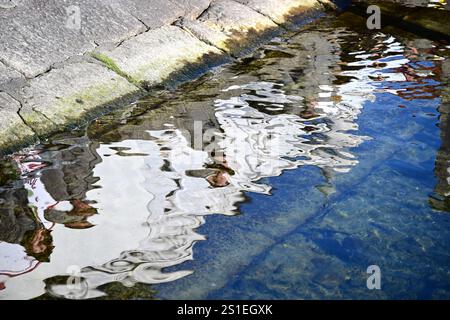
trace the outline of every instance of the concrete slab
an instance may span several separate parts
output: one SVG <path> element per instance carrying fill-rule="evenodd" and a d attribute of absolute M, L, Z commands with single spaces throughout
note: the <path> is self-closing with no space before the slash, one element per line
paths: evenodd
<path fill-rule="evenodd" d="M 327 0 L 136 0 L 46 0 L 0 0 L 0 44 L 0 90 L 3 96 L 0 120 L 2 137 L 0 150 L 14 141 L 18 147 L 31 135 L 31 129 L 24 129 L 21 137 L 20 128 L 28 125 L 40 135 L 46 135 L 84 121 L 103 108 L 126 101 L 143 93 L 142 89 L 162 84 L 174 84 L 195 78 L 211 68 L 230 60 L 230 56 L 241 56 L 283 30 L 277 25 L 283 23 L 299 6 L 305 8 Z M 20 113 L 25 122 L 16 121 L 21 119 L 17 113 L 19 100 L 22 104 Z M 101 62 L 91 59 L 91 55 Z M 19 131 L 15 129 L 17 122 Z"/>
<path fill-rule="evenodd" d="M 65 1 L 51 0 L 46 1 L 34 0 L 21 0 L 15 7 L 5 10 L 0 10 L 0 24 L 2 31 L 0 37 L 2 48 L 0 52 L 0 60 L 15 68 L 29 78 L 34 77 L 49 70 L 52 64 L 63 61 L 71 56 L 82 54 L 95 48 L 96 44 L 106 41 L 118 42 L 145 30 L 145 26 L 130 14 L 122 10 L 120 6 L 99 0 L 69 0 Z"/>
<path fill-rule="evenodd" d="M 276 23 L 279 24 L 284 24 L 289 21 L 289 17 L 297 15 L 317 7 L 321 4 L 316 0 L 235 0 L 238 2 L 243 4 L 268 17 Z"/>
<path fill-rule="evenodd" d="M 265 37 L 275 36 L 280 29 L 277 28 L 278 25 L 284 25 L 293 24 L 296 17 L 302 17 L 310 12 L 315 12 L 319 9 L 324 10 L 322 3 L 329 2 L 328 0 L 321 0 L 320 2 L 316 0 L 215 0 L 211 5 L 197 20 L 183 18 L 178 20 L 176 24 L 203 41 L 235 56 L 239 56 L 248 52 L 248 48 L 254 47 L 258 45 L 258 41 L 263 41 Z"/>
<path fill-rule="evenodd" d="M 250 30 L 261 31 L 270 28 L 276 27 L 276 25 L 269 19 L 246 6 L 233 0 L 216 0 L 211 5 L 208 10 L 203 13 L 199 18 L 200 21 L 210 28 L 214 30 L 223 32 L 228 35 L 231 35 L 235 33 L 246 33 Z"/>
<path fill-rule="evenodd" d="M 21 86 L 25 84 L 25 77 L 21 74 L 15 70 L 7 66 L 0 62 L 0 91 L 12 91 Z"/>
<path fill-rule="evenodd" d="M 129 13 L 144 23 L 148 28 L 153 29 L 160 27 L 164 25 L 169 25 L 177 19 L 182 16 L 194 19 L 198 17 L 204 10 L 208 8 L 212 0 L 113 0 L 107 2 L 109 3 L 120 8 L 120 9 Z"/>
<path fill-rule="evenodd" d="M 20 107 L 20 103 L 5 92 L 0 92 L 0 146 L 2 146 L 2 150 L 0 150 L 1 155 L 2 151 L 6 151 L 10 148 L 17 145 L 18 140 L 22 142 L 22 143 L 31 142 L 36 138 L 33 132 L 22 120 L 18 114 Z"/>
<path fill-rule="evenodd" d="M 72 63 L 60 69 L 55 69 L 30 81 L 28 86 L 22 90 L 23 106 L 20 113 L 27 123 L 39 134 L 45 135 L 51 132 L 58 131 L 71 124 L 76 124 L 83 120 L 90 113 L 99 111 L 99 107 L 110 107 L 122 100 L 139 94 L 140 89 L 127 81 L 126 79 L 98 64 L 86 62 Z"/>
<path fill-rule="evenodd" d="M 256 46 L 255 40 L 264 38 L 262 34 L 272 30 L 277 30 L 277 25 L 267 17 L 244 5 L 233 0 L 216 0 L 211 5 L 197 20 L 204 25 L 203 26 L 214 31 L 223 33 L 226 37 L 222 39 L 218 38 L 209 38 L 207 33 L 203 31 L 203 36 L 207 37 L 209 42 L 213 43 L 217 47 L 222 49 L 236 56 L 246 52 L 247 47 L 252 47 Z"/>
<path fill-rule="evenodd" d="M 204 24 L 198 20 L 194 20 L 183 17 L 176 21 L 175 25 L 181 28 L 195 37 L 204 42 L 208 44 L 216 47 L 226 52 L 230 52 L 227 42 L 229 38 L 225 33 L 209 28 Z"/>
<path fill-rule="evenodd" d="M 179 5 L 184 11 L 183 16 L 188 18 L 195 19 L 207 9 L 210 5 L 212 1 L 213 0 L 170 0 L 173 2 Z"/>
<path fill-rule="evenodd" d="M 165 26 L 158 29 L 149 31 L 129 40 L 124 42 L 118 47 L 110 51 L 100 51 L 98 58 L 108 64 L 113 64 L 131 79 L 136 82 L 141 83 L 148 87 L 158 84 L 164 81 L 170 80 L 173 74 L 191 66 L 208 62 L 214 65 L 214 59 L 221 59 L 222 52 L 216 48 L 208 45 L 179 28 L 175 26 Z M 203 64 L 203 68 L 208 67 Z"/>
<path fill-rule="evenodd" d="M 163 0 L 125 0 L 127 1 L 119 0 L 113 0 L 114 5 L 131 14 L 145 24 L 149 28 L 154 29 L 173 22 L 180 16 L 185 15 L 185 9 L 178 5 L 178 4 L 171 1 Z"/>

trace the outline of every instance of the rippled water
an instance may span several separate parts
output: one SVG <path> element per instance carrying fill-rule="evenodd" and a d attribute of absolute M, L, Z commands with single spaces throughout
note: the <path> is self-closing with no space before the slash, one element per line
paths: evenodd
<path fill-rule="evenodd" d="M 431 41 L 391 27 L 374 33 L 363 29 L 365 21 L 346 12 L 337 19 L 326 18 L 297 33 L 274 40 L 253 55 L 174 90 L 159 92 L 130 106 L 98 119 L 86 127 L 52 137 L 49 141 L 4 160 L 0 198 L 0 298 L 167 298 L 172 299 L 233 298 L 265 299 L 282 298 L 450 298 L 449 158 L 448 107 L 449 47 L 447 43 Z M 382 271 L 382 290 L 367 290 L 367 266 L 377 264 Z"/>

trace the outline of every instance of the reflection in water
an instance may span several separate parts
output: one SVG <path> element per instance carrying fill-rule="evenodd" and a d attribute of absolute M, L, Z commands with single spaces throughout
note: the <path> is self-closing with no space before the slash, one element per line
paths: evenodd
<path fill-rule="evenodd" d="M 448 9 L 447 0 L 394 0 L 391 2 L 395 2 L 406 6 L 415 7 L 427 7 L 441 9 Z"/>
<path fill-rule="evenodd" d="M 442 103 L 439 108 L 440 114 L 440 122 L 439 124 L 441 132 L 441 145 L 439 150 L 437 151 L 435 167 L 435 174 L 438 179 L 438 182 L 433 193 L 430 198 L 430 202 L 433 208 L 444 211 L 450 211 L 450 119 L 449 115 L 450 111 L 450 89 L 448 85 L 442 92 Z M 448 84 L 450 80 L 450 65 L 449 60 L 442 61 L 442 78 L 443 82 Z"/>
<path fill-rule="evenodd" d="M 375 101 L 378 93 L 396 94 L 404 99 L 433 99 L 439 95 L 440 59 L 431 50 L 433 43 L 402 43 L 391 35 L 379 33 L 372 39 L 360 40 L 355 33 L 345 29 L 318 28 L 268 45 L 259 51 L 260 58 L 249 64 L 242 62 L 238 70 L 231 68 L 213 76 L 190 92 L 175 93 L 161 103 L 160 108 L 134 114 L 142 106 L 138 104 L 129 108 L 127 116 L 103 117 L 89 127 L 86 132 L 56 137 L 48 144 L 27 153 L 13 156 L 23 177 L 12 186 L 1 189 L 0 254 L 0 298 L 33 298 L 48 292 L 51 296 L 73 298 L 91 298 L 104 296 L 109 283 L 120 283 L 125 286 L 171 282 L 191 274 L 194 270 L 164 270 L 194 258 L 193 246 L 198 241 L 206 239 L 195 230 L 205 223 L 205 216 L 213 214 L 236 215 L 248 192 L 271 195 L 271 186 L 263 179 L 281 175 L 286 170 L 306 166 L 318 166 L 329 181 L 336 174 L 349 172 L 359 161 L 351 150 L 371 138 L 358 133 L 357 119 L 367 101 Z M 79 289 L 67 285 L 70 273 L 82 279 Z M 349 52 L 348 45 L 359 47 L 358 51 Z M 442 193 L 442 187 L 437 187 L 436 193 Z M 250 70 L 256 64 L 257 72 Z"/>

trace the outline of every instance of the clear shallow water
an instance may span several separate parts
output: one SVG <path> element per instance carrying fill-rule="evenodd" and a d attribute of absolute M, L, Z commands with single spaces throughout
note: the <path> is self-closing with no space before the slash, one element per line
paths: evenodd
<path fill-rule="evenodd" d="M 2 167 L 18 167 L 20 178 L 11 177 L 0 189 L 0 298 L 120 298 L 211 299 L 450 298 L 449 252 L 450 226 L 448 211 L 449 180 L 447 119 L 448 89 L 444 83 L 449 76 L 448 44 L 433 42 L 393 28 L 366 34 L 357 17 L 346 14 L 335 20 L 325 19 L 296 34 L 274 40 L 249 57 L 172 91 L 160 92 L 129 107 L 100 118 L 85 128 L 52 137 L 48 142 L 4 160 Z M 376 264 L 382 269 L 382 290 L 367 290 L 367 266 Z"/>

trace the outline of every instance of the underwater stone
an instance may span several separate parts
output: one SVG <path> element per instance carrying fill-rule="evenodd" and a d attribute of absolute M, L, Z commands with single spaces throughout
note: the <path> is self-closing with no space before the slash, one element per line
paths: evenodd
<path fill-rule="evenodd" d="M 422 8 L 409 14 L 402 19 L 410 23 L 416 24 L 426 29 L 430 30 L 450 36 L 450 26 L 448 22 L 450 19 L 450 12 L 446 10 L 439 10 L 424 8 Z"/>
<path fill-rule="evenodd" d="M 450 16 L 450 11 L 446 10 L 440 10 L 435 8 L 423 7 L 428 4 L 428 2 L 421 4 L 416 1 L 413 6 L 406 1 L 397 1 L 398 3 L 382 1 L 373 1 L 362 0 L 353 2 L 360 10 L 366 10 L 368 3 L 379 6 L 381 10 L 382 15 L 385 19 L 389 19 L 398 23 L 402 21 L 407 23 L 406 28 L 407 30 L 411 27 L 418 27 L 445 35 L 450 37 L 450 27 L 448 23 Z"/>

